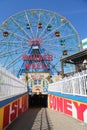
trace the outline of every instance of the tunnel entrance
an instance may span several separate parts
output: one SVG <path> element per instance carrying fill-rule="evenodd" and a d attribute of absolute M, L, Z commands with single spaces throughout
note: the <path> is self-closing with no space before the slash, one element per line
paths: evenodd
<path fill-rule="evenodd" d="M 29 107 L 37 107 L 38 108 L 43 107 L 47 107 L 47 105 L 48 95 L 41 94 L 37 95 L 35 94 L 33 95 L 29 95 Z"/>

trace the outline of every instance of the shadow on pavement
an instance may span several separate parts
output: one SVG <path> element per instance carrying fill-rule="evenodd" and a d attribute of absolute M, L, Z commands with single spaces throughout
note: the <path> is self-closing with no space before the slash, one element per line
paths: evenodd
<path fill-rule="evenodd" d="M 14 121 L 13 122 L 11 125 L 10 124 L 6 130 L 53 130 L 51 121 L 48 115 L 47 110 L 46 108 L 30 108 L 29 110 L 25 112 L 21 115 Z"/>

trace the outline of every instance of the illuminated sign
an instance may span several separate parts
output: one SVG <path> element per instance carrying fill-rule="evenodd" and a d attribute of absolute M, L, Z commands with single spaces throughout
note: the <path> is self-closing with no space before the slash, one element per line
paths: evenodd
<path fill-rule="evenodd" d="M 31 54 L 29 55 L 23 55 L 22 59 L 25 61 L 34 61 L 36 61 L 32 63 L 30 62 L 26 63 L 28 62 L 26 62 L 25 67 L 26 69 L 30 69 L 30 67 L 33 69 L 49 69 L 49 65 L 48 64 L 43 62 L 44 61 L 52 61 L 53 57 L 52 55 L 48 54 L 44 54 L 43 56 L 40 54 L 35 55 Z"/>
<path fill-rule="evenodd" d="M 52 55 L 46 54 L 43 55 L 43 56 L 40 54 L 35 55 L 33 54 L 34 55 L 31 54 L 29 55 L 23 55 L 22 59 L 25 61 L 28 61 L 26 60 L 31 61 L 29 60 L 33 61 L 31 60 L 35 61 L 33 60 L 38 61 L 47 60 L 48 61 L 52 61 L 52 57 L 53 59 Z"/>
<path fill-rule="evenodd" d="M 50 69 L 48 64 L 44 63 L 37 62 L 39 63 L 31 63 L 33 64 L 26 63 L 26 66 L 25 64 L 26 69 L 30 69 L 31 66 L 33 70 L 34 69 Z"/>

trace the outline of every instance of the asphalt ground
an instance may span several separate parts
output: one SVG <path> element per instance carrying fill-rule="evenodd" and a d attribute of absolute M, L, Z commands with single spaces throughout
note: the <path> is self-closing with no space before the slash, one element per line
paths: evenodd
<path fill-rule="evenodd" d="M 77 120 L 69 116 L 62 113 L 60 113 L 56 111 L 51 110 L 47 108 L 31 108 L 29 109 L 18 117 L 12 124 L 8 126 L 9 127 L 5 129 L 8 130 L 87 130 L 87 124 Z"/>

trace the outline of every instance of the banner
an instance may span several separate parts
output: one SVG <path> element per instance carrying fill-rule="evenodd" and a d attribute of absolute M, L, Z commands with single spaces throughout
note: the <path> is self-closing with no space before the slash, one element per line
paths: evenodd
<path fill-rule="evenodd" d="M 28 109 L 28 95 L 26 95 L 28 94 L 24 95 L 21 97 L 9 103 L 1 108 L 0 109 L 0 130 L 3 130 L 5 128 L 14 120 L 22 113 Z M 2 102 L 4 102 L 3 100 Z"/>
<path fill-rule="evenodd" d="M 87 103 L 83 102 L 78 102 L 80 101 L 73 100 L 66 98 L 65 98 L 58 96 L 53 95 L 49 95 L 48 97 L 49 101 L 48 99 L 49 108 L 56 111 L 61 112 L 62 112 L 71 116 L 86 123 L 87 123 Z M 76 97 L 75 95 L 74 99 Z M 80 100 L 80 97 L 79 98 Z"/>

